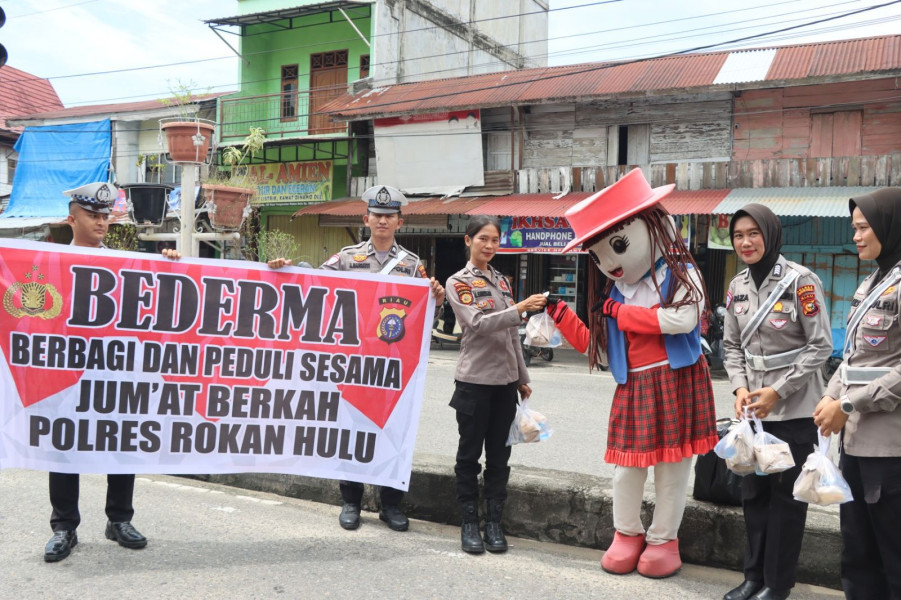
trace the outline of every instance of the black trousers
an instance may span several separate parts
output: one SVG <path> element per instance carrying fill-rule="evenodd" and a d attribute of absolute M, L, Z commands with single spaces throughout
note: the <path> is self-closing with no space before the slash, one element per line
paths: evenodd
<path fill-rule="evenodd" d="M 478 476 L 481 470 L 479 461 L 483 448 L 485 453 L 484 496 L 486 500 L 505 500 L 507 496 L 507 486 L 510 470 L 508 463 L 512 448 L 506 445 L 510 427 L 516 412 L 518 386 L 516 382 L 505 385 L 483 385 L 457 381 L 455 390 L 450 405 L 456 409 L 459 437 L 455 468 L 456 480 L 456 496 L 460 503 L 479 499 Z"/>
<path fill-rule="evenodd" d="M 789 590 L 795 583 L 797 566 L 805 527 L 808 504 L 793 499 L 793 487 L 809 454 L 814 450 L 814 445 L 817 440 L 817 430 L 812 418 L 782 421 L 763 422 L 764 430 L 789 444 L 795 466 L 789 470 L 767 476 L 747 475 L 742 479 L 742 500 L 747 536 L 744 563 L 745 580 L 764 582 L 766 586 L 776 590 Z"/>
<path fill-rule="evenodd" d="M 79 474 L 66 474 L 50 472 L 49 477 L 49 491 L 52 510 L 50 523 L 53 532 L 74 530 L 79 526 L 81 519 L 78 505 L 80 488 L 79 483 Z M 107 493 L 105 510 L 108 520 L 114 522 L 131 521 L 134 515 L 133 496 L 135 479 L 135 475 L 107 475 Z"/>
<path fill-rule="evenodd" d="M 901 519 L 901 457 L 854 457 L 842 452 L 840 462 L 841 471 L 852 491 L 854 500 L 840 505 L 841 529 L 843 544 L 841 566 L 842 584 L 847 600 L 901 600 L 901 538 L 898 531 L 898 524 Z"/>
<path fill-rule="evenodd" d="M 364 493 L 364 484 L 359 482 L 344 481 L 340 481 L 340 487 L 342 498 L 345 503 L 360 504 Z M 386 486 L 380 486 L 380 503 L 382 507 L 394 505 L 395 506 L 399 505 L 403 498 L 405 492 Z"/>

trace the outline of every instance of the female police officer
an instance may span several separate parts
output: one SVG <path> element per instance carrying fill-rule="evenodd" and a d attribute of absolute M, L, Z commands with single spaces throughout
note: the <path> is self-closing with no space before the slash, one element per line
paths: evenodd
<path fill-rule="evenodd" d="M 500 225 L 496 218 L 480 215 L 471 218 L 464 237 L 470 259 L 464 268 L 449 278 L 445 290 L 462 330 L 460 355 L 455 374 L 455 391 L 449 405 L 455 409 L 460 437 L 455 466 L 457 498 L 461 505 L 463 521 L 461 533 L 462 550 L 472 553 L 507 551 L 507 543 L 500 525 L 510 470 L 507 464 L 512 451 L 506 442 L 516 409 L 517 393 L 527 399 L 531 391 L 517 331 L 522 312 L 540 310 L 546 303 L 545 295 L 536 294 L 516 304 L 506 279 L 488 263 L 497 251 L 500 241 Z M 484 496 L 487 504 L 484 544 L 479 534 L 478 499 L 479 459 L 485 446 Z"/>
<path fill-rule="evenodd" d="M 747 538 L 744 563 L 745 582 L 724 595 L 724 600 L 787 598 L 794 584 L 808 504 L 794 500 L 792 490 L 802 465 L 817 440 L 816 428 L 810 412 L 822 394 L 821 367 L 832 351 L 830 322 L 823 302 L 824 295 L 820 279 L 807 268 L 785 259 L 780 253 L 782 242 L 781 222 L 771 210 L 761 204 L 749 204 L 735 213 L 730 225 L 730 236 L 738 257 L 749 267 L 731 281 L 727 295 L 724 334 L 725 366 L 735 394 L 735 412 L 739 417 L 746 407 L 762 419 L 764 430 L 788 443 L 796 466 L 784 472 L 767 476 L 748 475 L 742 481 L 742 498 Z"/>
<path fill-rule="evenodd" d="M 901 187 L 883 189 L 850 199 L 855 242 L 860 260 L 876 260 L 878 270 L 865 279 L 856 291 L 849 311 L 843 364 L 831 379 L 813 417 L 825 436 L 842 431 L 840 467 L 853 493 L 853 501 L 840 505 L 843 544 L 841 566 L 843 588 L 848 600 L 901 598 L 901 538 L 898 534 L 898 520 L 901 515 L 901 429 L 901 326 L 899 306 L 901 299 Z"/>

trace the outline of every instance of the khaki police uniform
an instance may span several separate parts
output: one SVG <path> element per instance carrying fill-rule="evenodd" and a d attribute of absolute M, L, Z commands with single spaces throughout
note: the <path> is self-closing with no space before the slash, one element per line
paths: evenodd
<path fill-rule="evenodd" d="M 522 321 L 507 280 L 490 265 L 485 273 L 468 261 L 466 267 L 449 278 L 445 287 L 448 299 L 462 328 L 460 355 L 455 373 L 455 391 L 449 405 L 456 410 L 460 437 L 455 468 L 457 497 L 460 503 L 478 500 L 478 475 L 481 469 L 479 462 L 483 445 L 485 452 L 484 499 L 503 501 L 507 498 L 508 464 L 511 448 L 505 443 L 516 411 L 518 386 L 530 381 L 523 357 L 517 329 Z"/>
<path fill-rule="evenodd" d="M 825 395 L 848 401 L 854 407 L 842 432 L 840 468 L 853 493 L 854 501 L 840 506 L 843 541 L 842 562 L 843 587 L 848 598 L 901 598 L 901 539 L 898 535 L 898 517 L 901 513 L 901 411 L 898 406 L 901 399 L 901 282 L 887 288 L 867 310 L 854 331 L 845 331 L 851 337 L 851 345 L 843 363 L 828 384 Z M 865 279 L 854 294 L 848 318 L 849 324 L 871 290 L 880 284 L 876 272 Z M 868 383 L 848 383 L 863 378 L 873 379 Z"/>
<path fill-rule="evenodd" d="M 779 395 L 779 399 L 763 423 L 764 430 L 789 443 L 796 467 L 780 473 L 767 476 L 748 475 L 742 479 L 742 500 L 747 532 L 744 572 L 746 580 L 760 582 L 775 590 L 787 590 L 794 586 L 808 504 L 793 500 L 793 486 L 808 455 L 813 451 L 818 436 L 812 415 L 822 394 L 823 385 L 819 370 L 832 352 L 831 327 L 824 300 L 822 285 L 817 275 L 802 265 L 788 261 L 781 254 L 758 290 L 747 268 L 730 281 L 724 324 L 724 364 L 734 391 L 743 386 L 750 391 L 771 386 Z M 797 271 L 798 277 L 781 295 L 742 350 L 741 333 L 780 282 L 788 275 L 789 269 Z"/>
<path fill-rule="evenodd" d="M 355 245 L 344 247 L 319 267 L 328 270 L 356 273 L 381 273 L 386 265 L 400 257 L 387 274 L 399 276 L 428 278 L 425 268 L 417 255 L 408 251 L 397 244 L 393 244 L 383 261 L 379 260 L 371 241 L 365 241 Z M 340 487 L 344 503 L 361 504 L 364 489 L 363 484 L 359 482 L 341 481 Z M 403 498 L 404 492 L 383 485 L 380 489 L 381 506 L 398 506 Z"/>

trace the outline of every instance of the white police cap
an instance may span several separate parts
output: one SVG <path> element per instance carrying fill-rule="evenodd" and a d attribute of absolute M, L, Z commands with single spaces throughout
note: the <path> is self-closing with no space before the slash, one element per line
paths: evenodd
<path fill-rule="evenodd" d="M 401 207 L 408 204 L 408 200 L 400 191 L 393 187 L 389 186 L 373 186 L 365 191 L 362 195 L 362 200 L 367 203 L 368 212 L 376 214 L 392 214 L 401 212 Z"/>
<path fill-rule="evenodd" d="M 75 189 L 64 191 L 64 195 L 71 197 L 70 204 L 74 203 L 83 208 L 89 211 L 102 214 L 109 214 L 112 207 L 119 195 L 119 190 L 114 184 L 103 182 L 97 182 L 84 185 Z"/>

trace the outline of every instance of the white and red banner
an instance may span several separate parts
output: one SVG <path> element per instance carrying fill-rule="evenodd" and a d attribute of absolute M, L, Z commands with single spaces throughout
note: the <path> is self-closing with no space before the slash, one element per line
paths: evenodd
<path fill-rule="evenodd" d="M 196 473 L 271 472 L 354 480 L 407 490 L 424 385 L 434 304 L 427 280 L 293 268 L 273 270 L 260 263 L 196 259 L 170 261 L 153 255 L 0 239 L 0 466 L 74 473 Z"/>

